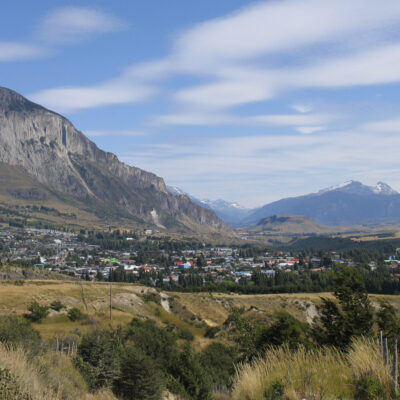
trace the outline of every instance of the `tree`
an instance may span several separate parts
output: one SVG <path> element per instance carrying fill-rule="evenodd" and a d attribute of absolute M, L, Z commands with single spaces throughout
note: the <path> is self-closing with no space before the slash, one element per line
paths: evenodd
<path fill-rule="evenodd" d="M 114 392 L 123 399 L 132 400 L 159 400 L 164 386 L 161 375 L 155 362 L 133 347 L 129 347 L 121 360 L 120 374 L 113 384 Z"/>
<path fill-rule="evenodd" d="M 213 383 L 226 386 L 226 387 L 230 386 L 232 378 L 235 372 L 235 365 L 237 354 L 234 348 L 218 342 L 212 343 L 201 352 L 200 357 L 201 363 L 208 372 Z"/>
<path fill-rule="evenodd" d="M 381 301 L 379 310 L 376 317 L 377 322 L 379 329 L 383 331 L 383 335 L 391 339 L 400 336 L 400 320 L 398 316 L 394 307 L 386 301 Z"/>
<path fill-rule="evenodd" d="M 78 366 L 82 373 L 86 378 L 91 389 L 97 389 L 103 387 L 111 387 L 114 381 L 119 375 L 121 356 L 123 352 L 123 340 L 119 331 L 105 330 L 101 331 L 95 330 L 84 336 L 78 349 L 78 354 L 82 361 Z"/>
<path fill-rule="evenodd" d="M 183 350 L 179 355 L 177 362 L 172 366 L 171 373 L 184 386 L 185 390 L 190 397 L 195 400 L 207 400 L 211 398 L 211 381 L 209 375 L 204 370 L 203 366 L 200 361 L 200 359 L 189 342 L 186 342 Z"/>
<path fill-rule="evenodd" d="M 308 326 L 302 323 L 287 312 L 282 311 L 275 314 L 275 321 L 269 326 L 260 330 L 257 340 L 256 346 L 259 353 L 265 351 L 268 346 L 279 346 L 284 344 L 288 345 L 290 349 L 296 349 L 300 344 L 309 347 L 310 343 L 308 339 Z"/>
<path fill-rule="evenodd" d="M 369 336 L 372 334 L 373 318 L 373 310 L 369 300 L 361 274 L 356 268 L 340 266 L 334 271 L 334 294 L 340 304 L 328 299 L 322 299 L 323 304 L 319 307 L 320 315 L 319 319 L 315 325 L 313 331 L 316 341 L 320 344 L 334 345 L 335 347 L 345 348 L 349 345 L 353 337 L 358 336 Z"/>

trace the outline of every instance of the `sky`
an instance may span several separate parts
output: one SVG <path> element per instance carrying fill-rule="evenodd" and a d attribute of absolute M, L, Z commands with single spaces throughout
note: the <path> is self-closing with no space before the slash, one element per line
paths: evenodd
<path fill-rule="evenodd" d="M 65 116 L 102 149 L 115 153 L 123 162 L 155 173 L 164 178 L 167 184 L 177 186 L 197 198 L 235 200 L 246 207 L 256 207 L 281 198 L 309 193 L 349 180 L 358 180 L 370 186 L 381 180 L 400 191 L 400 0 L 357 0 L 276 0 L 262 1 L 224 0 L 68 1 L 34 0 L 15 0 L 3 3 L 0 15 L 0 85 L 14 90 L 34 101 Z"/>

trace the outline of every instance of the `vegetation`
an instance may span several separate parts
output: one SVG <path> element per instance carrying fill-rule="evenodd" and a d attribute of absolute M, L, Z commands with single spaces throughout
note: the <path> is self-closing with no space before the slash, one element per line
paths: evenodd
<path fill-rule="evenodd" d="M 31 304 L 28 308 L 29 314 L 25 314 L 25 317 L 33 322 L 37 322 L 38 323 L 42 322 L 43 319 L 46 318 L 49 313 L 49 307 L 44 305 L 41 305 L 37 302 L 35 301 L 31 303 Z"/>
<path fill-rule="evenodd" d="M 347 353 L 330 347 L 311 350 L 307 350 L 302 346 L 294 351 L 285 346 L 272 348 L 266 352 L 265 356 L 256 359 L 251 363 L 239 366 L 233 385 L 232 396 L 233 400 L 290 399 L 294 400 L 306 398 L 325 399 L 393 399 L 393 383 L 389 371 L 385 367 L 376 342 L 366 339 L 356 339 Z"/>

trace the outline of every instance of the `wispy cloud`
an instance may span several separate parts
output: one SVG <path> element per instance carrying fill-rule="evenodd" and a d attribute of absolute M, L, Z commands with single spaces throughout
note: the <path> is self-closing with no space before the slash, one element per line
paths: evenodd
<path fill-rule="evenodd" d="M 203 78 L 203 84 L 191 85 L 186 79 L 170 98 L 175 101 L 178 107 L 191 109 L 191 113 L 199 115 L 205 110 L 222 110 L 250 103 L 268 101 L 292 90 L 320 88 L 327 89 L 359 85 L 373 85 L 400 81 L 399 63 L 400 59 L 400 44 L 392 42 L 396 39 L 395 29 L 400 20 L 400 3 L 396 0 L 387 0 L 384 8 L 378 0 L 326 0 L 285 0 L 278 2 L 264 1 L 245 7 L 225 16 L 200 23 L 176 35 L 170 54 L 165 57 L 132 66 L 115 80 L 124 81 L 126 88 L 123 95 L 117 93 L 117 103 L 137 101 L 143 96 L 127 95 L 129 90 L 135 91 L 138 85 L 144 87 L 167 84 L 169 77 L 183 74 Z M 41 30 L 41 36 L 57 42 L 70 42 L 87 35 L 118 30 L 124 27 L 123 22 L 100 11 L 78 7 L 69 7 L 52 11 L 44 21 Z M 90 88 L 75 88 L 67 92 L 67 104 L 62 104 L 62 100 L 52 97 L 47 99 L 54 101 L 53 107 L 68 109 L 75 103 L 73 109 L 102 106 L 115 103 L 113 86 L 106 86 L 110 93 L 106 95 L 104 82 L 100 82 Z M 81 92 L 97 90 L 101 92 L 100 101 L 80 101 Z M 288 58 L 294 49 L 302 55 L 289 66 L 279 61 L 281 56 Z M 183 120 L 187 117 L 178 114 L 174 116 L 160 116 L 161 120 Z M 308 106 L 293 106 L 300 114 L 309 112 Z M 328 50 L 315 57 L 315 49 L 318 45 Z M 269 63 L 270 56 L 277 57 L 274 65 Z M 55 88 L 56 94 L 61 89 Z"/>
<path fill-rule="evenodd" d="M 321 131 L 325 129 L 323 126 L 301 126 L 303 127 L 298 127 L 295 129 L 301 133 L 306 134 L 310 134 L 315 133 Z"/>
<path fill-rule="evenodd" d="M 395 119 L 390 119 L 378 121 L 367 123 L 363 125 L 363 128 L 370 131 L 374 131 L 386 133 L 400 133 L 400 118 L 393 118 Z"/>
<path fill-rule="evenodd" d="M 98 34 L 119 31 L 126 28 L 127 24 L 123 21 L 113 16 L 102 11 L 91 8 L 83 7 L 65 7 L 55 9 L 49 12 L 38 28 L 38 38 L 49 43 L 72 43 L 86 39 L 93 35 Z"/>
<path fill-rule="evenodd" d="M 92 137 L 106 137 L 110 136 L 112 137 L 116 136 L 133 137 L 137 137 L 146 136 L 146 134 L 144 131 L 132 130 L 122 129 L 124 130 L 87 130 L 84 132 L 87 136 Z"/>
<path fill-rule="evenodd" d="M 62 87 L 42 90 L 34 93 L 28 94 L 27 97 L 34 101 L 59 112 L 73 112 L 78 110 L 94 108 L 105 106 L 145 101 L 154 94 L 155 89 L 148 86 L 147 87 L 135 82 L 127 82 L 122 78 L 92 86 L 74 87 Z"/>
<path fill-rule="evenodd" d="M 8 42 L 0 41 L 0 62 L 22 61 L 23 60 L 40 58 L 48 54 L 48 50 L 38 46 L 30 44 L 18 42 Z"/>
<path fill-rule="evenodd" d="M 291 108 L 296 111 L 300 113 L 307 113 L 311 111 L 312 111 L 312 107 L 308 105 L 300 104 L 296 104 L 291 107 Z"/>
<path fill-rule="evenodd" d="M 155 145 L 140 147 L 133 151 L 120 152 L 119 156 L 124 161 L 155 172 L 162 176 L 170 183 L 181 187 L 186 191 L 197 196 L 213 193 L 215 197 L 222 196 L 227 199 L 235 199 L 249 206 L 257 206 L 283 197 L 304 194 L 321 189 L 328 184 L 334 184 L 351 179 L 356 179 L 372 184 L 379 180 L 387 181 L 395 187 L 400 187 L 400 181 L 398 177 L 398 149 L 400 145 L 400 135 L 390 136 L 390 147 L 379 132 L 369 132 L 359 129 L 355 131 L 337 131 L 330 135 L 298 135 L 294 134 L 259 136 L 248 136 L 207 139 L 188 140 L 177 143 Z"/>
<path fill-rule="evenodd" d="M 327 123 L 337 118 L 337 115 L 323 114 L 314 113 L 310 114 L 270 114 L 247 116 L 239 116 L 234 114 L 206 112 L 184 112 L 180 114 L 161 115 L 155 118 L 154 123 L 160 125 L 171 125 L 204 126 L 227 125 L 258 126 L 292 126 L 294 127 L 306 125 L 308 126 L 303 128 L 298 128 L 298 130 L 304 129 L 305 130 L 310 129 L 314 132 L 322 129 L 321 126 L 315 126 L 323 123 Z"/>

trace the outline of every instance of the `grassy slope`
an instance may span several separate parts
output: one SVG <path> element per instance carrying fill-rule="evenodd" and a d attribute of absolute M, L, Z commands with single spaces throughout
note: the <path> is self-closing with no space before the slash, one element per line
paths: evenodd
<path fill-rule="evenodd" d="M 143 294 L 152 289 L 137 285 L 113 283 L 113 321 L 109 320 L 109 284 L 105 282 L 55 281 L 36 281 L 25 281 L 24 286 L 17 286 L 13 281 L 0 281 L 0 315 L 19 314 L 25 314 L 30 303 L 34 301 L 48 305 L 55 300 L 59 300 L 68 307 L 77 307 L 86 312 L 82 299 L 82 289 L 87 303 L 90 319 L 95 319 L 97 324 L 103 327 L 125 325 L 134 317 L 143 318 L 151 318 L 163 324 L 172 324 L 181 328 L 188 328 L 196 338 L 196 344 L 201 347 L 210 342 L 204 336 L 207 326 L 220 326 L 226 321 L 231 306 L 242 308 L 250 319 L 267 321 L 275 311 L 284 309 L 297 318 L 305 322 L 311 321 L 316 311 L 314 306 L 320 302 L 320 297 L 330 297 L 330 293 L 314 294 L 249 295 L 194 293 L 167 293 L 172 313 L 167 312 L 157 303 L 144 301 Z M 84 333 L 92 327 L 92 322 L 71 322 L 64 311 L 59 312 L 51 311 L 50 315 L 40 324 L 35 324 L 35 328 L 46 338 L 76 333 Z M 400 296 L 374 296 L 370 296 L 374 305 L 379 298 L 386 298 L 400 311 Z"/>

